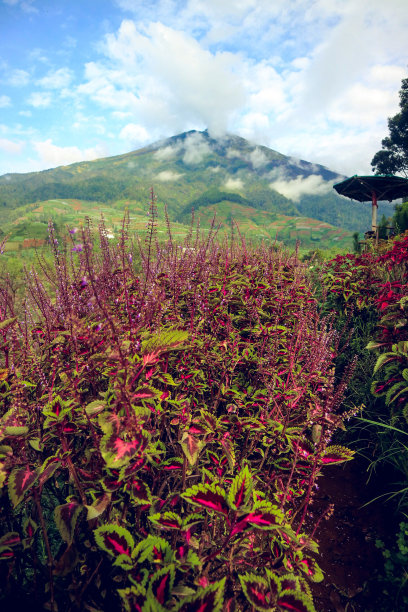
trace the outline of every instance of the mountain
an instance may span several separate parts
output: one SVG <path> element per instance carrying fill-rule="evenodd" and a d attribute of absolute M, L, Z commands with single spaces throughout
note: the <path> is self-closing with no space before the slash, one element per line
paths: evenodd
<path fill-rule="evenodd" d="M 142 213 L 146 208 L 149 190 L 152 185 L 159 201 L 167 204 L 170 220 L 189 224 L 192 208 L 206 219 L 209 212 L 221 207 L 228 217 L 226 204 L 233 208 L 247 209 L 253 214 L 273 215 L 281 215 L 313 218 L 350 231 L 366 231 L 370 225 L 370 206 L 342 198 L 335 193 L 331 186 L 345 177 L 320 165 L 286 156 L 266 147 L 257 145 L 235 135 L 214 138 L 206 131 L 200 132 L 192 130 L 160 141 L 130 153 L 88 162 L 82 162 L 43 171 L 23 174 L 7 174 L 0 177 L 0 222 L 18 216 L 19 208 L 27 204 L 52 200 L 71 199 L 101 203 L 109 207 L 123 210 L 125 204 Z M 382 204 L 382 210 L 387 216 L 392 213 L 392 207 Z"/>

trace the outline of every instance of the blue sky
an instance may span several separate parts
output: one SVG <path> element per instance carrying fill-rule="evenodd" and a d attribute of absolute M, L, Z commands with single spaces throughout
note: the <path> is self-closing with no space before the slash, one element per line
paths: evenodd
<path fill-rule="evenodd" d="M 408 7 L 407 0 L 85 0 L 0 0 L 0 173 L 35 171 L 79 161 L 123 153 L 186 130 L 209 128 L 216 136 L 230 131 L 283 153 L 319 163 L 344 174 L 371 173 L 370 161 L 387 133 L 387 118 L 398 112 L 400 81 L 408 76 Z"/>

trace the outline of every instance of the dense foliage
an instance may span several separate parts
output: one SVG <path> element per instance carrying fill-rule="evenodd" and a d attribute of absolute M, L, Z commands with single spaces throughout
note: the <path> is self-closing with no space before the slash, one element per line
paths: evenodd
<path fill-rule="evenodd" d="M 389 136 L 382 140 L 382 149 L 375 154 L 371 163 L 374 171 L 378 174 L 401 174 L 408 177 L 408 78 L 402 80 L 401 88 L 399 93 L 400 99 L 400 112 L 393 117 L 388 119 Z"/>
<path fill-rule="evenodd" d="M 171 238 L 163 249 L 156 242 L 156 208 L 152 198 L 146 243 L 137 251 L 124 226 L 120 244 L 112 248 L 101 223 L 98 249 L 89 227 L 82 232 L 71 231 L 72 245 L 64 256 L 50 226 L 55 265 L 44 263 L 27 274 L 28 298 L 21 317 L 16 316 L 11 295 L 4 284 L 0 290 L 1 384 L 0 450 L 1 520 L 0 555 L 3 605 L 30 603 L 31 609 L 67 610 L 271 610 L 314 611 L 309 582 L 321 580 L 315 536 L 321 520 L 332 513 L 331 505 L 320 517 L 310 513 L 316 482 L 323 466 L 351 459 L 351 450 L 329 444 L 334 430 L 343 423 L 339 409 L 345 384 L 334 387 L 335 337 L 326 320 L 321 318 L 302 266 L 295 257 L 272 249 L 250 249 L 240 243 L 216 244 L 212 233 L 204 243 L 191 234 L 182 249 Z"/>

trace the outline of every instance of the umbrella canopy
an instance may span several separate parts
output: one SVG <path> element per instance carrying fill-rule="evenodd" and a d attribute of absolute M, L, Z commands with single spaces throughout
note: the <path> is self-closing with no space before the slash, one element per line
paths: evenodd
<path fill-rule="evenodd" d="M 372 201 L 372 231 L 376 231 L 377 227 L 377 215 L 378 201 L 385 200 L 391 201 L 408 195 L 408 179 L 391 175 L 365 176 L 360 176 L 356 175 L 332 186 L 339 194 L 361 202 Z"/>

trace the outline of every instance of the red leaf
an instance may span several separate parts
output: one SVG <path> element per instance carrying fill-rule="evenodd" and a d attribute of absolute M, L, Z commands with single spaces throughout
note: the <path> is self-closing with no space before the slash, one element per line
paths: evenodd
<path fill-rule="evenodd" d="M 204 484 L 196 485 L 187 490 L 182 496 L 191 503 L 223 514 L 227 517 L 228 513 L 228 507 L 226 500 L 225 492 L 218 486 L 213 483 L 211 484 Z"/>

